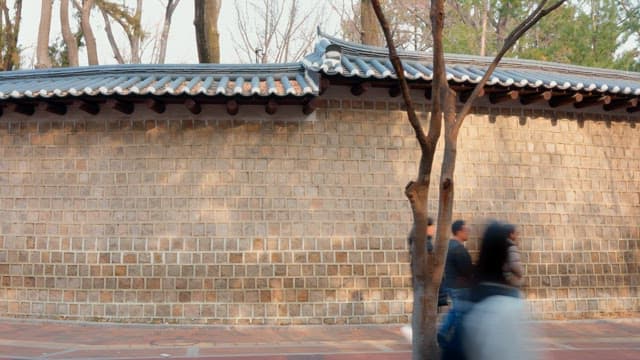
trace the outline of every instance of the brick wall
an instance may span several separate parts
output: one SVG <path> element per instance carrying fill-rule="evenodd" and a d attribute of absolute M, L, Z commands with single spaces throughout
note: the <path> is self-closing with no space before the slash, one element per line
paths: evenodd
<path fill-rule="evenodd" d="M 270 116 L 260 111 L 231 119 L 213 105 L 195 118 L 182 109 L 170 107 L 167 114 L 155 115 L 138 108 L 132 117 L 106 112 L 95 118 L 73 110 L 64 119 L 38 114 L 32 118 L 6 113 L 0 120 L 0 277 L 0 316 L 120 321 L 246 324 L 294 324 L 406 322 L 411 312 L 406 235 L 411 220 L 403 189 L 417 169 L 417 145 L 398 104 L 350 99 L 329 98 L 311 118 L 283 114 Z M 467 218 L 476 228 L 468 247 L 475 253 L 480 226 L 488 217 L 510 220 L 521 227 L 523 256 L 528 274 L 526 294 L 536 318 L 584 318 L 638 314 L 640 242 L 639 225 L 640 146 L 637 131 L 628 124 L 587 117 L 581 125 L 558 114 L 552 116 L 508 111 L 470 117 L 462 130 L 457 167 L 455 216 Z"/>

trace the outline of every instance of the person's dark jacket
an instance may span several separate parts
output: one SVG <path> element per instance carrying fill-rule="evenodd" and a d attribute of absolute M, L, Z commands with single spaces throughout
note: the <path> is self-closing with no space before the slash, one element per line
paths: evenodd
<path fill-rule="evenodd" d="M 448 251 L 445 266 L 443 288 L 466 288 L 470 287 L 473 273 L 473 268 L 470 255 L 462 243 L 456 240 L 452 239 L 449 242 Z"/>

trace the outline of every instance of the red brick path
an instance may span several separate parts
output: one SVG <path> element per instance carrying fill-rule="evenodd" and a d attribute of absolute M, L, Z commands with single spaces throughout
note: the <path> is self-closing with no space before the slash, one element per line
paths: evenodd
<path fill-rule="evenodd" d="M 134 360 L 168 359 L 299 360 L 403 360 L 410 359 L 410 348 L 397 325 L 359 326 L 238 327 L 200 326 L 131 325 L 0 319 L 0 360 L 11 359 L 69 359 Z M 573 360 L 640 359 L 640 319 L 621 321 L 595 321 L 543 322 L 533 324 L 535 348 L 544 360 Z"/>

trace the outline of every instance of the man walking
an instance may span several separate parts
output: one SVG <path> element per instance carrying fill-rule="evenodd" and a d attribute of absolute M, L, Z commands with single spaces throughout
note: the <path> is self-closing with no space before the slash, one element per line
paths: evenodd
<path fill-rule="evenodd" d="M 445 262 L 444 277 L 441 288 L 451 301 L 451 306 L 450 310 L 445 317 L 438 331 L 438 340 L 441 346 L 446 344 L 450 345 L 455 342 L 454 338 L 457 324 L 460 322 L 462 315 L 470 304 L 468 301 L 468 293 L 473 274 L 473 268 L 470 255 L 464 246 L 469 237 L 469 228 L 463 220 L 456 220 L 452 225 L 452 237 L 449 241 L 447 257 Z M 448 358 L 446 357 L 443 352 L 443 358 Z"/>
<path fill-rule="evenodd" d="M 456 298 L 463 296 L 465 291 L 470 287 L 473 270 L 470 254 L 464 246 L 469 237 L 469 228 L 463 220 L 456 220 L 451 227 L 453 237 L 449 240 L 448 251 L 445 265 L 443 286 L 445 290 L 454 303 Z"/>

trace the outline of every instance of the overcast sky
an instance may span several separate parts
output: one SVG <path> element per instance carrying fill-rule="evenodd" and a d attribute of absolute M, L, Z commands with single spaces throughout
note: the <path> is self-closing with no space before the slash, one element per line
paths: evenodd
<path fill-rule="evenodd" d="M 198 63 L 193 22 L 194 5 L 192 0 L 182 0 L 173 15 L 171 30 L 168 43 L 166 63 Z M 25 0 L 23 4 L 23 17 L 18 44 L 23 48 L 22 57 L 23 68 L 33 68 L 34 58 L 40 14 L 41 1 L 36 0 Z M 231 32 L 237 31 L 236 18 L 233 2 L 242 0 L 224 0 L 221 11 L 219 22 L 221 50 L 221 63 L 235 63 L 240 62 L 235 52 Z M 158 0 L 144 0 L 142 16 L 143 28 L 153 37 L 161 29 L 166 1 Z M 98 45 L 98 53 L 100 64 L 112 64 L 116 63 L 104 31 L 104 22 L 98 12 L 94 10 L 92 24 Z M 59 20 L 59 1 L 54 1 L 54 11 L 52 21 L 50 42 L 54 42 L 55 38 L 61 38 Z M 328 16 L 328 20 L 320 24 L 324 32 L 335 33 L 338 28 L 337 19 Z M 150 56 L 153 50 L 153 41 L 147 45 L 143 53 L 143 62 L 149 62 Z M 111 24 L 114 31 L 118 30 L 117 36 L 119 43 L 124 45 L 126 41 L 124 34 L 119 31 L 119 25 Z M 81 47 L 80 60 L 80 65 L 87 65 L 86 51 Z M 299 0 L 304 9 L 315 5 L 316 1 Z M 123 0 L 129 5 L 135 6 L 135 0 Z M 256 16 L 248 12 L 247 16 L 250 20 Z M 72 30 L 78 27 L 72 19 Z M 289 0 L 275 0 L 285 2 Z M 125 45 L 120 49 L 127 49 Z"/>

